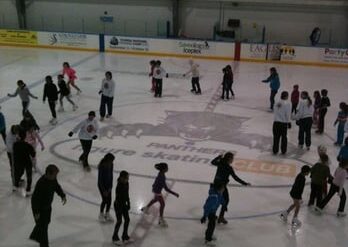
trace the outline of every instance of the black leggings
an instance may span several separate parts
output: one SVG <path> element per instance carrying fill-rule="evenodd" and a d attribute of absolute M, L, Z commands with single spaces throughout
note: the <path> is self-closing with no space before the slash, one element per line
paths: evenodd
<path fill-rule="evenodd" d="M 48 101 L 49 107 L 53 118 L 56 118 L 56 108 L 55 110 L 56 106 L 56 101 Z"/>
<path fill-rule="evenodd" d="M 30 191 L 31 190 L 32 178 L 32 165 L 28 165 L 24 166 L 18 165 L 15 164 L 14 172 L 15 176 L 15 187 L 19 187 L 20 180 L 25 170 L 27 179 L 27 184 L 26 191 Z"/>
<path fill-rule="evenodd" d="M 115 201 L 114 205 L 116 217 L 117 220 L 116 223 L 114 230 L 113 237 L 112 236 L 113 241 L 115 241 L 119 240 L 118 233 L 120 227 L 122 223 L 122 218 L 124 218 L 124 227 L 122 236 L 122 240 L 124 241 L 129 239 L 128 232 L 128 228 L 130 220 L 128 210 L 129 209 L 125 206 L 120 206 L 116 204 L 116 202 Z"/>
<path fill-rule="evenodd" d="M 216 215 L 213 213 L 212 213 L 208 215 L 208 225 L 207 229 L 205 233 L 205 240 L 208 241 L 212 241 L 212 237 L 215 229 L 216 223 Z"/>
<path fill-rule="evenodd" d="M 100 187 L 99 190 L 102 198 L 102 202 L 100 206 L 100 212 L 103 213 L 106 206 L 106 212 L 109 212 L 111 206 L 112 196 L 111 189 L 110 192 L 106 195 L 104 195 L 101 189 Z"/>
<path fill-rule="evenodd" d="M 84 167 L 85 167 L 89 166 L 88 159 L 89 154 L 92 146 L 92 140 L 86 140 L 80 139 L 80 141 L 83 151 L 84 152 L 80 155 L 79 160 L 80 161 L 82 162 Z"/>

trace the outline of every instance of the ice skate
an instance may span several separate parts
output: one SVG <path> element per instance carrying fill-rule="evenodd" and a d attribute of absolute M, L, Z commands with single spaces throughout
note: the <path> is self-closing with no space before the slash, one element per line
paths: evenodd
<path fill-rule="evenodd" d="M 219 217 L 217 223 L 220 224 L 228 224 L 228 221 L 224 218 L 223 217 Z"/>
<path fill-rule="evenodd" d="M 342 212 L 338 211 L 337 214 L 338 219 L 339 218 L 346 217 L 346 213 L 344 212 Z"/>
<path fill-rule="evenodd" d="M 104 214 L 102 213 L 100 213 L 98 217 L 99 222 L 104 223 L 106 222 L 106 218 Z"/>
<path fill-rule="evenodd" d="M 105 214 L 105 220 L 108 222 L 113 222 L 114 220 L 112 216 L 111 216 L 109 212 L 108 212 L 106 213 Z"/>
<path fill-rule="evenodd" d="M 292 222 L 292 226 L 295 227 L 300 227 L 302 225 L 301 221 L 296 218 L 293 218 Z"/>
<path fill-rule="evenodd" d="M 58 112 L 64 112 L 64 108 L 61 106 L 60 108 L 59 106 Z"/>
<path fill-rule="evenodd" d="M 217 243 L 213 242 L 213 240 L 208 241 L 210 240 L 205 240 L 205 244 L 206 246 L 210 246 L 211 247 L 216 246 L 216 244 Z"/>
<path fill-rule="evenodd" d="M 115 240 L 114 239 L 113 244 L 117 246 L 122 246 L 122 244 L 123 244 L 121 240 Z"/>
<path fill-rule="evenodd" d="M 287 221 L 288 214 L 285 210 L 285 212 L 281 213 L 279 216 L 282 221 L 286 223 Z"/>
<path fill-rule="evenodd" d="M 73 111 L 75 111 L 79 108 L 78 107 L 77 105 L 73 105 L 73 109 L 72 107 Z"/>
<path fill-rule="evenodd" d="M 130 238 L 123 240 L 123 244 L 128 245 L 126 244 L 130 244 L 134 242 L 134 239 Z"/>
<path fill-rule="evenodd" d="M 148 207 L 144 206 L 146 207 L 142 207 L 141 210 L 144 214 L 149 214 L 148 209 L 149 211 Z"/>
<path fill-rule="evenodd" d="M 164 228 L 167 228 L 168 226 L 167 222 L 162 218 L 160 218 L 159 223 L 160 226 Z"/>
<path fill-rule="evenodd" d="M 321 215 L 322 213 L 322 209 L 318 208 L 320 207 L 316 207 L 315 206 L 314 211 L 317 215 Z"/>

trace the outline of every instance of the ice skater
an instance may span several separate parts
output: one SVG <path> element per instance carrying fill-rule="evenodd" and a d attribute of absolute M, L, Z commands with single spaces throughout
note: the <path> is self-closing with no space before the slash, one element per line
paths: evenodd
<path fill-rule="evenodd" d="M 345 145 L 341 147 L 339 153 L 337 157 L 337 160 L 342 163 L 342 162 L 344 163 L 348 163 L 348 137 L 345 138 L 345 143 L 344 143 Z"/>
<path fill-rule="evenodd" d="M 223 155 L 219 155 L 214 159 L 211 162 L 212 165 L 217 166 L 217 169 L 214 180 L 214 183 L 222 183 L 226 186 L 225 187 L 223 194 L 224 202 L 223 206 L 221 208 L 220 214 L 218 218 L 218 223 L 227 224 L 228 222 L 225 218 L 224 216 L 227 211 L 227 209 L 229 202 L 229 193 L 227 187 L 227 186 L 229 182 L 229 176 L 232 176 L 233 179 L 239 183 L 244 186 L 250 186 L 250 183 L 248 183 L 241 179 L 236 175 L 232 166 L 232 165 L 234 158 L 234 154 L 230 152 L 228 152 Z"/>
<path fill-rule="evenodd" d="M 155 92 L 154 97 L 162 97 L 162 89 L 163 79 L 164 77 L 168 78 L 168 74 L 161 66 L 161 61 L 156 61 L 155 70 L 154 68 L 154 73 L 153 77 L 155 81 Z"/>
<path fill-rule="evenodd" d="M 26 142 L 25 141 L 26 136 L 26 132 L 22 130 L 20 130 L 18 136 L 19 136 L 19 140 L 13 144 L 13 155 L 15 186 L 14 191 L 19 191 L 20 183 L 21 178 L 25 171 L 27 179 L 26 192 L 25 196 L 31 196 L 32 172 L 33 167 L 32 163 L 32 159 L 35 158 L 36 154 L 34 149 L 31 145 Z"/>
<path fill-rule="evenodd" d="M 344 162 L 339 162 L 339 165 L 336 170 L 328 194 L 322 201 L 315 209 L 315 210 L 318 214 L 322 214 L 323 209 L 329 202 L 336 193 L 340 197 L 340 201 L 339 206 L 337 212 L 337 217 L 345 217 L 346 215 L 345 211 L 346 195 L 344 187 L 345 181 L 347 177 L 348 173 L 347 174 L 348 164 L 347 160 Z"/>
<path fill-rule="evenodd" d="M 20 128 L 24 130 L 24 131 L 28 131 L 33 126 L 36 131 L 40 131 L 40 128 L 37 123 L 33 115 L 28 111 L 27 110 L 24 114 L 22 121 L 20 123 Z"/>
<path fill-rule="evenodd" d="M 44 144 L 37 130 L 36 131 L 34 126 L 31 126 L 26 132 L 26 136 L 25 141 L 33 147 L 35 152 L 36 152 L 37 144 L 40 143 L 41 149 L 41 151 L 44 151 L 45 147 L 44 148 Z M 36 172 L 37 170 L 37 160 L 36 156 L 32 158 L 33 171 Z"/>
<path fill-rule="evenodd" d="M 33 95 L 30 91 L 26 85 L 22 80 L 18 80 L 17 82 L 17 86 L 18 86 L 14 94 L 8 94 L 8 97 L 16 97 L 18 94 L 22 102 L 22 114 L 24 117 L 24 113 L 28 110 L 30 102 L 30 97 L 36 99 L 38 99 L 38 97 Z"/>
<path fill-rule="evenodd" d="M 199 71 L 199 64 L 193 63 L 195 62 L 191 59 L 189 60 L 190 70 L 183 74 L 184 77 L 188 76 L 190 73 L 192 76 L 191 81 L 192 87 L 191 92 L 197 94 L 201 94 L 201 91 L 199 79 L 200 74 Z"/>
<path fill-rule="evenodd" d="M 60 94 L 59 99 L 60 105 L 60 109 L 59 107 L 58 112 L 64 112 L 63 99 L 66 98 L 67 100 L 72 106 L 73 111 L 77 111 L 76 110 L 78 107 L 75 102 L 71 99 L 71 94 L 70 89 L 66 82 L 65 83 L 64 76 L 62 75 L 58 75 L 57 77 L 58 81 L 58 85 L 59 89 L 58 93 Z"/>
<path fill-rule="evenodd" d="M 15 182 L 14 171 L 13 152 L 13 147 L 14 143 L 18 140 L 18 134 L 20 129 L 19 125 L 12 125 L 9 132 L 6 137 L 6 143 L 7 155 L 9 160 L 11 175 L 11 179 L 13 188 L 15 189 Z"/>
<path fill-rule="evenodd" d="M 321 96 L 320 92 L 316 90 L 315 92 L 314 90 L 313 96 L 314 100 L 314 104 L 313 107 L 314 105 L 313 121 L 313 125 L 317 126 L 318 125 L 318 121 L 319 111 L 321 100 Z"/>
<path fill-rule="evenodd" d="M 6 144 L 6 124 L 5 117 L 1 111 L 1 105 L 0 108 L 0 133 L 4 142 L 5 146 Z"/>
<path fill-rule="evenodd" d="M 309 200 L 308 205 L 309 207 L 313 207 L 314 203 L 316 203 L 316 206 L 319 206 L 322 200 L 323 193 L 323 189 L 329 178 L 331 178 L 330 169 L 328 164 L 329 160 L 329 158 L 327 154 L 321 154 L 320 157 L 320 161 L 315 164 L 311 169 L 311 191 Z"/>
<path fill-rule="evenodd" d="M 56 85 L 54 84 L 51 76 L 46 76 L 45 80 L 46 82 L 44 87 L 43 98 L 43 103 L 45 103 L 47 97 L 49 106 L 51 112 L 52 118 L 49 122 L 49 123 L 53 125 L 57 124 L 56 104 L 58 99 L 58 90 Z"/>
<path fill-rule="evenodd" d="M 79 158 L 79 163 L 80 161 L 83 165 L 84 169 L 89 172 L 91 169 L 89 165 L 88 158 L 90 151 L 92 147 L 93 140 L 96 140 L 99 127 L 98 124 L 97 120 L 95 119 L 96 115 L 94 111 L 90 111 L 88 114 L 88 118 L 82 121 L 77 125 L 75 126 L 73 130 L 68 133 L 69 137 L 72 137 L 74 133 L 80 132 L 78 134 L 82 148 L 83 151 Z"/>
<path fill-rule="evenodd" d="M 112 239 L 115 245 L 120 246 L 123 244 L 129 244 L 135 241 L 129 237 L 128 232 L 128 228 L 130 220 L 129 215 L 129 211 L 131 207 L 129 196 L 129 175 L 127 171 L 121 171 L 118 178 L 117 182 L 117 186 L 115 191 L 116 197 L 114 204 L 114 207 L 117 221 L 116 222 Z M 122 242 L 118 235 L 119 230 L 122 223 L 122 217 L 124 220 L 123 230 L 122 237 Z"/>
<path fill-rule="evenodd" d="M 62 74 L 63 76 L 66 75 L 68 76 L 68 85 L 73 87 L 77 90 L 77 94 L 80 94 L 82 92 L 80 88 L 75 84 L 75 80 L 77 79 L 76 72 L 73 68 L 71 68 L 69 63 L 68 62 L 64 62 L 63 65 L 63 69 Z"/>
<path fill-rule="evenodd" d="M 114 168 L 113 162 L 115 158 L 114 154 L 108 153 L 107 153 L 100 162 L 98 166 L 98 187 L 100 194 L 102 198 L 102 202 L 100 206 L 99 219 L 101 223 L 109 222 L 113 222 L 113 219 L 110 214 L 110 210 L 112 199 L 113 176 L 113 166 Z M 104 212 L 105 209 L 105 214 Z"/>
<path fill-rule="evenodd" d="M 284 90 L 281 94 L 281 99 L 280 101 L 276 103 L 274 110 L 273 134 L 273 154 L 275 155 L 278 153 L 279 149 L 279 142 L 281 142 L 281 152 L 283 155 L 286 154 L 287 150 L 287 134 L 288 128 L 291 128 L 291 123 L 290 119 L 291 115 L 291 107 L 289 102 L 288 101 L 288 92 Z"/>
<path fill-rule="evenodd" d="M 295 114 L 295 119 L 296 119 L 299 126 L 298 143 L 299 148 L 303 148 L 304 142 L 306 145 L 307 150 L 310 150 L 311 142 L 311 131 L 313 120 L 312 120 L 314 109 L 312 103 L 312 101 L 309 96 L 308 92 L 302 90 L 301 95 L 301 100 L 299 103 L 296 115 Z"/>
<path fill-rule="evenodd" d="M 31 199 L 31 203 L 33 215 L 35 222 L 35 226 L 29 238 L 34 241 L 40 244 L 40 247 L 49 247 L 48 234 L 48 227 L 51 220 L 52 207 L 52 203 L 54 198 L 54 193 L 57 193 L 61 198 L 63 206 L 66 204 L 66 196 L 62 189 L 57 180 L 57 175 L 60 171 L 56 165 L 51 164 L 46 167 L 45 173 L 37 182 Z"/>
<path fill-rule="evenodd" d="M 338 123 L 337 130 L 337 139 L 334 145 L 339 146 L 340 146 L 343 144 L 344 136 L 344 128 L 347 121 L 348 115 L 348 106 L 345 102 L 341 102 L 339 106 L 340 110 L 340 111 L 334 124 L 335 127 Z"/>
<path fill-rule="evenodd" d="M 112 78 L 112 74 L 109 70 L 105 73 L 105 77 L 102 82 L 101 87 L 99 94 L 101 94 L 100 113 L 100 121 L 104 121 L 104 119 L 106 112 L 106 107 L 108 113 L 105 118 L 109 118 L 112 117 L 113 108 L 113 104 L 115 89 L 115 83 L 113 79 Z"/>
<path fill-rule="evenodd" d="M 325 117 L 329 107 L 331 106 L 330 100 L 328 96 L 328 92 L 326 89 L 322 89 L 321 92 L 321 99 L 319 107 L 319 113 L 318 128 L 316 132 L 318 134 L 323 134 L 324 130 L 325 121 Z"/>
<path fill-rule="evenodd" d="M 205 233 L 205 244 L 208 246 L 215 246 L 215 243 L 213 241 L 217 240 L 213 236 L 216 224 L 216 220 L 217 218 L 216 213 L 220 205 L 223 205 L 224 201 L 223 197 L 223 193 L 225 189 L 225 185 L 222 183 L 217 182 L 215 183 L 210 185 L 209 194 L 208 198 L 207 198 L 203 208 L 204 208 L 204 214 L 201 220 L 202 225 L 206 222 L 206 218 L 208 218 L 208 226 Z"/>
<path fill-rule="evenodd" d="M 166 183 L 166 178 L 165 173 L 168 172 L 168 165 L 165 163 L 159 163 L 155 165 L 155 170 L 156 168 L 159 172 L 152 187 L 152 191 L 154 194 L 154 198 L 144 207 L 140 210 L 146 214 L 147 214 L 149 209 L 154 203 L 159 202 L 160 204 L 160 214 L 159 225 L 163 227 L 167 227 L 168 225 L 163 216 L 164 213 L 165 203 L 162 193 L 163 188 L 166 192 L 167 192 L 179 198 L 179 194 L 169 189 Z"/>
<path fill-rule="evenodd" d="M 310 172 L 310 167 L 306 165 L 301 168 L 301 171 L 297 176 L 290 192 L 290 195 L 293 201 L 293 203 L 287 210 L 280 214 L 280 218 L 285 222 L 287 222 L 287 218 L 291 211 L 295 209 L 295 210 L 292 221 L 292 226 L 296 227 L 300 227 L 302 223 L 301 222 L 298 218 L 298 214 L 300 210 L 303 191 L 305 186 L 306 176 L 308 176 Z"/>
<path fill-rule="evenodd" d="M 222 86 L 223 86 L 222 90 L 222 94 L 221 99 L 224 100 L 226 94 L 226 100 L 229 100 L 229 92 L 231 92 L 231 96 L 233 100 L 234 98 L 234 93 L 232 89 L 233 79 L 233 74 L 232 69 L 230 65 L 228 65 L 222 70 L 223 72 L 223 79 Z"/>
<path fill-rule="evenodd" d="M 155 81 L 153 75 L 154 77 L 154 70 L 156 65 L 156 61 L 155 60 L 151 60 L 149 63 L 150 65 L 150 69 L 149 76 L 151 79 L 151 87 L 150 91 L 153 92 L 155 91 Z"/>
<path fill-rule="evenodd" d="M 299 84 L 298 86 L 297 84 L 293 86 L 293 90 L 291 94 L 291 100 L 292 106 L 291 113 L 296 114 L 297 108 L 299 101 L 300 95 L 299 88 Z"/>
<path fill-rule="evenodd" d="M 270 67 L 270 76 L 266 79 L 261 82 L 266 83 L 270 83 L 270 87 L 271 91 L 270 96 L 270 110 L 273 111 L 273 109 L 275 101 L 275 97 L 280 87 L 280 83 L 279 76 L 277 72 L 276 68 L 272 67 L 271 69 Z"/>

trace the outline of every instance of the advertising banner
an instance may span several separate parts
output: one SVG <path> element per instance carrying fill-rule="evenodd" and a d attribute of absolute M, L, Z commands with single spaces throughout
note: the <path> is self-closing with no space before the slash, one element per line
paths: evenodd
<path fill-rule="evenodd" d="M 330 48 L 322 48 L 321 51 L 322 61 L 326 63 L 347 64 L 348 64 L 348 49 Z"/>
<path fill-rule="evenodd" d="M 38 35 L 38 39 L 39 45 L 57 47 L 75 48 L 90 49 L 98 49 L 99 45 L 99 40 L 97 35 L 91 35 L 76 33 L 70 33 L 50 32 L 39 32 Z"/>
<path fill-rule="evenodd" d="M 0 43 L 3 44 L 14 44 L 25 45 L 37 45 L 38 43 L 37 32 L 31 31 L 12 30 L 8 30 L 0 29 Z"/>
<path fill-rule="evenodd" d="M 118 49 L 122 50 L 141 51 L 149 51 L 149 43 L 147 39 L 143 38 L 138 38 L 119 36 L 106 36 L 105 41 L 105 48 L 108 49 Z"/>
<path fill-rule="evenodd" d="M 263 60 L 266 60 L 267 50 L 267 45 L 265 44 L 242 44 L 241 47 L 241 59 Z"/>

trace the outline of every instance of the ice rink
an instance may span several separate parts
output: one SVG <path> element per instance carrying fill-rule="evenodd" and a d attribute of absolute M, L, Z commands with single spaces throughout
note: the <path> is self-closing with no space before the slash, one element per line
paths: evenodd
<path fill-rule="evenodd" d="M 57 164 L 60 169 L 58 179 L 68 196 L 66 205 L 62 207 L 59 196 L 54 197 L 52 220 L 49 229 L 50 247 L 102 247 L 113 246 L 111 240 L 114 224 L 99 224 L 98 219 L 100 196 L 97 187 L 97 163 L 108 152 L 115 153 L 114 188 L 119 171 L 126 170 L 130 173 L 131 220 L 129 231 L 135 242 L 129 246 L 158 247 L 190 247 L 203 246 L 206 226 L 199 223 L 203 205 L 208 193 L 209 185 L 213 180 L 216 168 L 210 165 L 211 160 L 224 151 L 236 152 L 235 170 L 240 177 L 251 183 L 252 187 L 240 187 L 232 178 L 229 186 L 230 198 L 228 215 L 229 225 L 218 225 L 215 232 L 218 246 L 253 247 L 347 247 L 348 219 L 335 217 L 339 197 L 334 197 L 322 216 L 315 215 L 306 206 L 309 196 L 309 186 L 305 186 L 304 201 L 299 217 L 303 224 L 301 228 L 293 228 L 279 219 L 278 214 L 289 206 L 291 201 L 289 192 L 295 177 L 302 165 L 307 164 L 313 165 L 317 160 L 316 146 L 326 144 L 331 161 L 331 173 L 337 166 L 336 157 L 339 149 L 333 145 L 336 138 L 336 129 L 333 125 L 337 115 L 339 102 L 348 100 L 348 73 L 347 69 L 255 63 L 233 62 L 235 100 L 223 101 L 219 99 L 221 93 L 222 69 L 229 62 L 219 61 L 196 60 L 200 65 L 202 95 L 194 95 L 190 92 L 191 86 L 190 78 L 181 76 L 189 69 L 188 59 L 143 57 L 122 55 L 37 49 L 21 49 L 0 47 L 0 104 L 8 127 L 21 121 L 21 103 L 19 98 L 8 98 L 6 94 L 15 92 L 17 80 L 23 79 L 38 100 L 31 99 L 30 109 L 41 127 L 40 133 L 46 148 L 43 152 L 38 149 L 38 166 L 41 173 L 49 163 Z M 293 84 L 299 84 L 301 90 L 307 90 L 312 95 L 314 90 L 328 89 L 332 105 L 329 109 L 326 119 L 326 133 L 319 136 L 312 131 L 312 147 L 310 151 L 297 149 L 298 127 L 294 124 L 288 134 L 289 142 L 288 155 L 271 155 L 273 114 L 268 112 L 270 91 L 268 85 L 260 82 L 267 77 L 271 66 L 277 67 L 281 82 L 281 89 L 291 92 Z M 24 198 L 18 193 L 12 193 L 9 166 L 4 143 L 0 139 L 0 246 L 9 247 L 39 246 L 27 239 L 34 225 L 29 198 Z M 113 73 L 116 84 L 113 118 L 100 123 L 100 136 L 93 144 L 89 160 L 93 170 L 87 174 L 77 162 L 81 149 L 76 135 L 69 139 L 68 132 L 92 110 L 99 112 L 100 97 L 98 93 L 104 73 L 109 70 Z M 64 60 L 77 70 L 77 84 L 84 92 L 79 96 L 72 90 L 79 109 L 73 113 L 70 105 L 65 101 L 65 112 L 58 114 L 58 124 L 54 126 L 49 125 L 50 115 L 48 104 L 42 104 L 43 82 L 45 75 L 56 76 L 61 71 Z M 153 164 L 163 161 L 169 164 L 167 176 L 169 186 L 180 194 L 179 199 L 169 194 L 166 198 L 165 216 L 170 227 L 165 229 L 158 226 L 158 205 L 152 208 L 149 215 L 141 215 L 140 208 L 152 198 L 152 184 L 157 174 Z M 150 91 L 149 64 L 150 59 L 161 59 L 163 68 L 169 73 L 169 78 L 164 80 L 162 98 L 154 98 Z M 33 180 L 34 185 L 40 174 L 36 173 Z"/>

